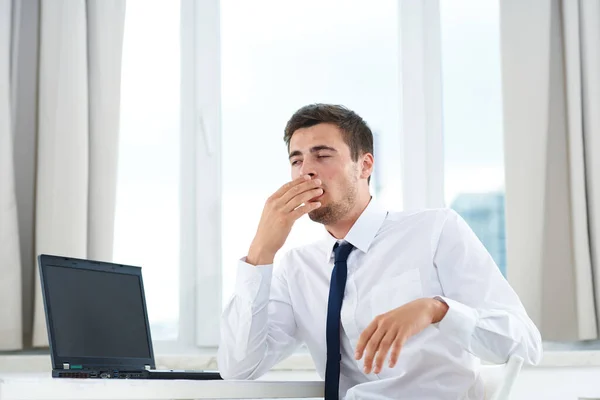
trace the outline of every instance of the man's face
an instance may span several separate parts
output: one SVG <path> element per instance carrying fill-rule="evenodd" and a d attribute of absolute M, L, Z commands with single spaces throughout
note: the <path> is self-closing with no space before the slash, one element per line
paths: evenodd
<path fill-rule="evenodd" d="M 345 216 L 355 204 L 359 188 L 358 184 L 361 173 L 360 164 L 352 160 L 349 146 L 343 140 L 341 130 L 332 124 L 322 123 L 311 127 L 298 129 L 291 137 L 289 148 L 289 155 L 292 175 L 292 179 L 305 175 L 311 175 L 313 179 L 319 178 L 322 182 L 323 194 L 310 200 L 321 202 L 321 207 L 309 213 L 311 220 L 327 225 L 335 223 Z"/>

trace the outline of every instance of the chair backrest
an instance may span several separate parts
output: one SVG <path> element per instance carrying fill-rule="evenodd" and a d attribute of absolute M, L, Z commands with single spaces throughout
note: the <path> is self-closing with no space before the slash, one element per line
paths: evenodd
<path fill-rule="evenodd" d="M 518 356 L 511 356 L 507 362 L 508 363 L 497 365 L 482 365 L 480 369 L 480 376 L 484 384 L 485 400 L 508 400 L 513 386 L 520 371 L 524 360 Z"/>

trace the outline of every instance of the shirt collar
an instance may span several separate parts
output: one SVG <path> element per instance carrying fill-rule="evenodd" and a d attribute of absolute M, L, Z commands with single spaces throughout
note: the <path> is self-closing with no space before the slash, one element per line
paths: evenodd
<path fill-rule="evenodd" d="M 356 248 L 366 254 L 370 246 L 380 229 L 387 215 L 387 211 L 380 207 L 378 203 L 372 199 L 359 217 L 343 240 L 349 242 Z M 333 248 L 335 243 L 341 241 L 332 236 L 327 230 L 325 233 L 325 245 L 327 260 L 328 263 L 333 256 Z"/>

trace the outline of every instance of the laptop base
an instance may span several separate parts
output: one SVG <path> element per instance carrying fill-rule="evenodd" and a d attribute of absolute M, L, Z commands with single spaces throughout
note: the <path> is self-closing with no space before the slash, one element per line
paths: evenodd
<path fill-rule="evenodd" d="M 173 380 L 179 379 L 192 380 L 221 380 L 222 378 L 217 371 L 199 371 L 177 370 L 128 370 L 126 371 L 97 369 L 99 370 L 59 370 L 53 369 L 52 378 L 90 379 L 150 379 Z"/>

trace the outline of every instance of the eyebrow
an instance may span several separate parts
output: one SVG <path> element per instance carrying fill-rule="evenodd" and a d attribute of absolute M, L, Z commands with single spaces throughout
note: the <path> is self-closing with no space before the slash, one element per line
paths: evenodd
<path fill-rule="evenodd" d="M 310 149 L 310 153 L 315 153 L 319 151 L 326 150 L 336 152 L 338 151 L 334 148 L 329 146 L 323 145 L 317 145 L 319 146 L 315 146 Z M 289 159 L 293 158 L 293 157 L 302 155 L 302 152 L 298 150 L 294 150 L 296 151 L 291 152 L 289 156 Z"/>

